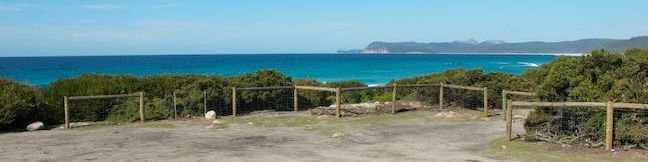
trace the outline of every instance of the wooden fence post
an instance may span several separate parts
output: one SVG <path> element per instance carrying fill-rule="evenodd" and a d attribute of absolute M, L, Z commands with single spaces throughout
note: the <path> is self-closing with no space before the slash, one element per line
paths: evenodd
<path fill-rule="evenodd" d="M 442 110 L 443 110 L 444 102 L 443 104 L 444 100 L 444 84 L 442 83 L 440 84 L 439 97 L 439 109 Z"/>
<path fill-rule="evenodd" d="M 486 87 L 484 88 L 483 89 L 483 97 L 484 111 L 483 109 L 485 117 L 488 117 L 488 88 Z"/>
<path fill-rule="evenodd" d="M 207 94 L 206 90 L 204 91 L 203 92 L 204 106 L 204 114 L 208 113 L 207 112 Z"/>
<path fill-rule="evenodd" d="M 506 142 L 510 141 L 511 140 L 512 128 L 512 122 L 513 118 L 512 107 L 512 102 L 511 100 L 507 100 L 506 117 L 506 123 L 505 134 L 505 138 Z"/>
<path fill-rule="evenodd" d="M 139 108 L 140 118 L 140 122 L 144 122 L 145 121 L 144 110 L 144 92 L 139 92 Z"/>
<path fill-rule="evenodd" d="M 232 113 L 233 117 L 236 117 L 237 115 L 237 104 L 236 95 L 237 97 L 236 87 L 233 87 L 232 90 Z"/>
<path fill-rule="evenodd" d="M 397 86 L 395 83 L 393 87 L 392 98 L 392 102 L 391 113 L 394 114 L 396 113 L 396 108 L 397 92 Z"/>
<path fill-rule="evenodd" d="M 341 116 L 341 103 L 340 105 L 341 99 L 341 88 L 339 87 L 337 88 L 336 89 L 336 117 L 340 118 Z"/>
<path fill-rule="evenodd" d="M 64 96 L 64 118 L 65 126 L 64 124 L 65 129 L 69 129 L 70 128 L 69 121 L 69 109 L 68 104 L 69 100 L 67 96 Z"/>
<path fill-rule="evenodd" d="M 613 105 L 611 101 L 608 101 L 607 105 L 606 130 L 606 144 L 605 146 L 606 150 L 611 150 L 613 145 L 613 131 L 614 119 L 613 121 L 614 115 L 614 109 Z"/>
<path fill-rule="evenodd" d="M 177 108 L 176 97 L 176 93 L 174 89 L 173 96 L 173 101 L 174 115 L 174 119 L 177 119 Z"/>
<path fill-rule="evenodd" d="M 506 90 L 502 90 L 502 99 L 501 97 L 502 103 L 502 107 L 501 107 L 503 115 L 503 120 L 506 121 L 507 105 L 507 92 Z"/>
<path fill-rule="evenodd" d="M 293 93 L 293 97 L 294 111 L 297 112 L 298 112 L 298 89 L 294 87 L 293 90 L 294 88 Z"/>

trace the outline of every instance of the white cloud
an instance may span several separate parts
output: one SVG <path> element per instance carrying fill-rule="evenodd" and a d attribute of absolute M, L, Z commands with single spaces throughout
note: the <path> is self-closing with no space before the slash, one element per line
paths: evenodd
<path fill-rule="evenodd" d="M 28 5 L 20 4 L 12 4 L 10 5 L 0 5 L 0 12 L 12 12 L 23 11 L 25 6 L 27 6 Z"/>
<path fill-rule="evenodd" d="M 87 9 L 100 10 L 114 10 L 126 8 L 124 6 L 109 4 L 94 4 L 92 5 L 83 5 L 82 7 Z"/>
<path fill-rule="evenodd" d="M 130 25 L 143 28 L 154 29 L 178 29 L 183 28 L 190 27 L 194 26 L 194 24 L 189 22 L 175 20 L 161 19 L 151 19 L 147 20 L 140 20 L 131 22 Z"/>
<path fill-rule="evenodd" d="M 180 3 L 169 3 L 165 4 L 160 4 L 148 6 L 150 7 L 148 8 L 155 9 L 170 8 L 179 6 L 183 5 Z"/>

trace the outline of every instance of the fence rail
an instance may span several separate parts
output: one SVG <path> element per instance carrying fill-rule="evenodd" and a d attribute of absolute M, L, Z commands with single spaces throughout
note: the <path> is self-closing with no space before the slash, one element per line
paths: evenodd
<path fill-rule="evenodd" d="M 272 86 L 268 87 L 252 87 L 238 88 L 235 89 L 239 90 L 264 90 L 281 89 L 291 89 L 296 87 L 294 86 Z"/>
<path fill-rule="evenodd" d="M 578 107 L 605 107 L 607 111 L 606 112 L 606 142 L 605 146 L 606 150 L 611 150 L 613 146 L 613 140 L 614 132 L 613 134 L 614 116 L 614 109 L 619 109 L 623 108 L 636 109 L 648 110 L 648 104 L 626 103 L 614 103 L 610 101 L 608 102 L 533 102 L 517 101 L 507 100 L 507 105 L 505 137 L 507 141 L 511 141 L 512 128 L 513 106 L 530 107 L 555 107 L 559 108 Z"/>
<path fill-rule="evenodd" d="M 68 97 L 68 100 L 78 100 L 95 99 L 114 98 L 120 98 L 133 97 L 137 97 L 141 95 L 139 94 L 119 94 L 115 95 L 104 95 L 86 96 L 74 96 Z"/>
<path fill-rule="evenodd" d="M 321 87 L 305 86 L 294 86 L 294 88 L 299 89 L 309 90 L 322 91 L 336 92 L 341 88 L 335 88 Z"/>

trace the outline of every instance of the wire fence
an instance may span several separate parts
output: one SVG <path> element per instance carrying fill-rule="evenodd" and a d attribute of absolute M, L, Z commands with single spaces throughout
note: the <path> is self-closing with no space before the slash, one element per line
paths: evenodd
<path fill-rule="evenodd" d="M 648 131 L 648 110 L 642 109 L 637 110 L 633 109 L 614 109 L 614 138 L 615 144 L 619 145 L 628 146 L 632 147 L 632 146 L 643 149 L 648 149 L 648 135 L 643 132 Z"/>
<path fill-rule="evenodd" d="M 300 86 L 258 87 L 232 88 L 232 95 L 231 114 L 235 116 L 261 110 L 284 111 L 301 111 L 308 110 L 314 115 L 356 116 L 366 114 L 385 114 L 402 112 L 416 110 L 439 110 L 443 108 L 440 103 L 448 106 L 465 108 L 477 110 L 487 110 L 483 107 L 486 97 L 482 87 L 473 87 L 450 85 L 444 85 L 447 92 L 443 93 L 439 84 L 416 84 L 413 85 L 379 86 L 371 87 L 352 87 L 340 88 Z M 442 96 L 452 99 L 444 103 Z M 228 104 L 221 104 L 225 106 Z"/>
<path fill-rule="evenodd" d="M 115 118 L 130 118 L 130 115 L 123 115 L 126 114 L 139 114 L 139 118 L 142 123 L 145 119 L 144 114 L 144 93 L 142 92 L 134 94 L 101 95 L 87 96 L 64 96 L 64 128 L 70 128 L 70 122 L 87 121 L 94 121 L 105 120 L 109 118 L 109 113 Z M 126 103 L 124 101 L 134 101 L 132 100 L 126 100 L 122 98 L 138 97 L 137 104 L 138 102 L 138 107 L 134 108 L 116 107 L 114 105 Z M 82 109 L 71 109 L 70 107 L 72 103 L 69 101 L 76 101 L 74 106 L 86 107 Z M 134 112 L 119 112 L 122 111 L 130 111 L 136 111 Z M 130 106 L 129 104 L 119 106 Z"/>
<path fill-rule="evenodd" d="M 285 87 L 261 87 L 239 88 L 235 88 L 236 109 L 231 111 L 236 111 L 236 115 L 247 114 L 256 111 L 266 110 L 277 111 L 294 111 L 294 101 L 293 86 L 287 86 Z"/>
<path fill-rule="evenodd" d="M 572 143 L 577 141 L 584 142 L 590 146 L 595 147 L 603 144 L 607 150 L 611 150 L 614 144 L 635 144 L 641 147 L 648 148 L 647 144 L 648 138 L 645 134 L 641 133 L 648 129 L 645 125 L 645 119 L 648 119 L 648 104 L 601 102 L 533 102 L 515 101 L 507 100 L 506 130 L 505 137 L 508 141 L 512 139 L 513 108 L 529 108 L 536 109 L 528 117 L 525 121 L 525 129 L 530 132 L 525 132 L 525 138 L 564 144 Z"/>

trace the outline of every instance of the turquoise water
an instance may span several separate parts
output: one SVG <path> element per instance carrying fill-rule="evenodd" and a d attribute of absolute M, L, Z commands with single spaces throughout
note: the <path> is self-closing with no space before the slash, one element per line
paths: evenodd
<path fill-rule="evenodd" d="M 394 54 L 386 55 L 338 54 L 247 54 L 245 55 L 166 55 L 144 56 L 94 56 L 72 57 L 0 57 L 0 76 L 32 85 L 45 85 L 60 78 L 71 77 L 86 73 L 119 74 L 128 74 L 139 76 L 158 74 L 217 74 L 229 76 L 252 72 L 261 69 L 275 69 L 295 78 L 302 78 L 315 79 L 326 82 L 345 80 L 357 80 L 370 84 L 383 84 L 391 80 L 425 74 L 437 73 L 445 70 L 460 67 L 468 69 L 475 68 L 482 68 L 486 72 L 502 72 L 518 74 L 530 67 L 534 67 L 553 60 L 556 56 L 546 55 L 509 55 L 455 54 L 417 55 Z"/>

